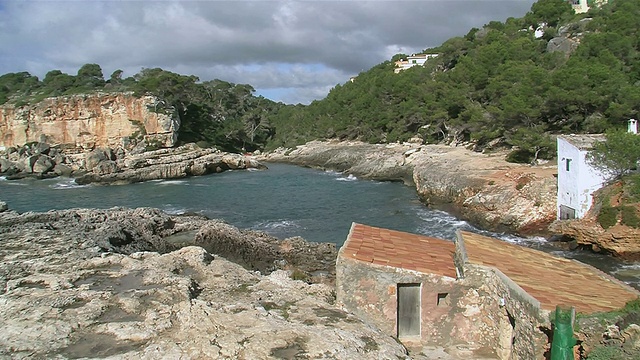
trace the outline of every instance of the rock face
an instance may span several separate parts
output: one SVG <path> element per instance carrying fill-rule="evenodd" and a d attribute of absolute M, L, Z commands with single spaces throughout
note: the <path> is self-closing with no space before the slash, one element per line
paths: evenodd
<path fill-rule="evenodd" d="M 19 107 L 8 105 L 0 106 L 0 147 L 14 147 L 33 142 L 45 142 L 52 145 L 67 144 L 83 148 L 106 147 L 114 148 L 123 145 L 123 140 L 134 137 L 144 138 L 167 147 L 175 146 L 180 124 L 177 114 L 158 106 L 160 100 L 153 96 L 134 97 L 132 93 L 95 93 L 93 94 L 48 98 L 36 104 Z"/>
<path fill-rule="evenodd" d="M 553 175 L 556 170 L 555 166 L 544 167 L 507 163 L 504 159 L 504 154 L 487 155 L 467 150 L 463 148 L 437 145 L 401 144 L 378 145 L 355 142 L 312 142 L 292 150 L 280 149 L 258 158 L 267 161 L 286 162 L 300 165 L 335 169 L 364 178 L 380 180 L 401 181 L 415 186 L 419 195 L 426 204 L 442 207 L 484 228 L 517 232 L 521 234 L 545 234 L 547 226 L 556 218 L 556 180 Z"/>
<path fill-rule="evenodd" d="M 552 223 L 549 229 L 554 233 L 563 235 L 565 239 L 570 239 L 574 245 L 585 247 L 589 248 L 595 252 L 601 252 L 610 254 L 627 260 L 640 261 L 640 229 L 623 225 L 619 223 L 610 227 L 606 230 L 597 222 L 595 214 L 591 209 L 583 219 L 567 220 L 559 220 Z"/>
<path fill-rule="evenodd" d="M 55 358 L 114 357 L 126 359 L 226 358 L 233 359 L 297 358 L 374 359 L 406 358 L 406 349 L 394 340 L 333 305 L 334 295 L 331 287 L 292 280 L 286 270 L 275 270 L 267 276 L 248 270 L 200 247 L 190 246 L 175 250 L 179 235 L 194 234 L 181 239 L 197 237 L 199 241 L 210 242 L 244 236 L 240 231 L 215 221 L 193 216 L 170 216 L 153 209 L 112 209 L 108 210 L 75 210 L 20 214 L 10 211 L 0 212 L 0 332 L 0 357 L 23 358 Z M 276 267 L 284 261 L 277 254 L 291 244 L 280 243 L 278 249 L 272 249 Z M 258 250 L 256 257 L 264 255 Z"/>

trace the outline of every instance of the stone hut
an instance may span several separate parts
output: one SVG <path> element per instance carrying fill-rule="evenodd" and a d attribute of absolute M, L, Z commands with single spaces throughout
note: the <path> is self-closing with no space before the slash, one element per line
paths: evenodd
<path fill-rule="evenodd" d="M 465 347 L 480 353 L 493 355 L 500 359 L 544 359 L 549 349 L 550 315 L 557 305 L 573 305 L 578 312 L 587 313 L 617 309 L 640 294 L 634 289 L 587 265 L 496 239 L 468 232 L 458 231 L 456 242 L 354 223 L 345 243 L 339 252 L 336 270 L 337 301 L 345 308 L 399 340 L 408 347 L 438 346 L 443 347 Z"/>

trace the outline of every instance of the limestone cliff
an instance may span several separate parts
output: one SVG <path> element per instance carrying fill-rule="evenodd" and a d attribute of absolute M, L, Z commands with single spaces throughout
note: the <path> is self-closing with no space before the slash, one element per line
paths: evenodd
<path fill-rule="evenodd" d="M 160 111 L 156 111 L 159 100 L 153 96 L 136 97 L 131 93 L 94 93 L 89 94 L 47 98 L 39 103 L 18 107 L 7 105 L 0 106 L 0 147 L 20 146 L 26 143 L 38 141 L 45 142 L 52 145 L 67 144 L 85 148 L 122 146 L 130 137 L 143 136 L 147 140 L 154 140 L 167 148 L 175 145 L 180 124 L 177 114 L 167 113 L 164 108 Z"/>

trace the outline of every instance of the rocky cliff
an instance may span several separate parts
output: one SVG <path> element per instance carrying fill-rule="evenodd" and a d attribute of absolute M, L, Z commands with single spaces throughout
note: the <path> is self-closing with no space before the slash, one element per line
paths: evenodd
<path fill-rule="evenodd" d="M 368 144 L 357 142 L 312 142 L 294 149 L 282 149 L 260 156 L 260 160 L 284 162 L 307 166 L 335 169 L 360 177 L 379 180 L 402 181 L 416 187 L 418 194 L 425 203 L 446 209 L 484 228 L 496 230 L 506 230 L 523 234 L 545 234 L 547 226 L 556 218 L 556 180 L 553 175 L 556 170 L 555 166 L 533 166 L 509 163 L 504 160 L 504 153 L 484 154 L 471 151 L 464 148 L 438 145 L 402 144 Z"/>
<path fill-rule="evenodd" d="M 0 147 L 12 147 L 38 141 L 53 145 L 66 144 L 83 148 L 106 147 L 114 148 L 125 145 L 129 138 L 144 138 L 148 141 L 152 140 L 168 148 L 175 145 L 180 124 L 177 115 L 165 109 L 155 96 L 134 97 L 132 93 L 95 93 L 93 94 L 48 98 L 36 104 L 17 107 L 10 105 L 0 106 Z"/>

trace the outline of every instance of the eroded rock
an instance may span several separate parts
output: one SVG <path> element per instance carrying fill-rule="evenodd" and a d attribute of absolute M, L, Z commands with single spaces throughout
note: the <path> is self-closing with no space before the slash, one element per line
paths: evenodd
<path fill-rule="evenodd" d="M 193 233 L 204 227 L 211 239 L 230 238 L 226 233 L 244 236 L 238 229 L 220 228 L 225 234 L 215 234 L 214 227 L 219 225 L 201 217 L 170 216 L 153 209 L 113 209 L 109 210 L 74 210 L 19 214 L 8 212 L 0 213 L 0 301 L 0 357 L 23 358 L 64 358 L 103 357 L 164 359 L 235 358 L 253 359 L 306 357 L 311 358 L 357 359 L 406 358 L 406 349 L 394 340 L 333 305 L 333 288 L 322 284 L 309 284 L 291 279 L 290 271 L 276 270 L 266 276 L 246 269 L 200 247 L 188 246 L 175 251 L 165 238 L 183 233 Z M 283 247 L 298 245 L 296 240 Z"/>

